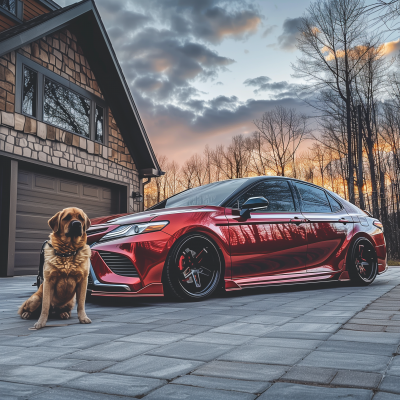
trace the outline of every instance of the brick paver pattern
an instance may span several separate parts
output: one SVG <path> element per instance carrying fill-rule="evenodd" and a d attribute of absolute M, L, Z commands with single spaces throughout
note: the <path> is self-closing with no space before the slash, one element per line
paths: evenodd
<path fill-rule="evenodd" d="M 89 325 L 79 325 L 75 309 L 69 321 L 49 320 L 48 327 L 38 331 L 30 330 L 35 320 L 23 321 L 16 314 L 18 306 L 34 291 L 32 276 L 0 279 L 0 399 L 110 400 L 133 398 L 155 399 L 228 400 L 351 399 L 400 400 L 400 268 L 393 267 L 368 287 L 355 287 L 341 283 L 250 290 L 223 295 L 202 302 L 192 303 L 169 302 L 165 299 L 87 300 L 87 313 L 93 322 Z"/>

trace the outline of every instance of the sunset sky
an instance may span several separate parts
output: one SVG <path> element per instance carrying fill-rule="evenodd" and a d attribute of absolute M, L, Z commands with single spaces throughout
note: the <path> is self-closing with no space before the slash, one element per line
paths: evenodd
<path fill-rule="evenodd" d="M 148 134 L 157 155 L 165 155 L 171 160 L 184 161 L 197 152 L 202 152 L 205 145 L 228 144 L 232 136 L 240 133 L 248 134 L 254 131 L 253 120 L 260 117 L 262 113 L 277 105 L 297 108 L 301 112 L 313 113 L 301 100 L 296 97 L 294 89 L 297 81 L 291 77 L 292 71 L 291 65 L 299 54 L 295 47 L 298 19 L 310 4 L 310 0 L 249 0 L 95 0 L 133 94 Z M 75 0 L 57 0 L 61 6 L 72 4 Z M 393 42 L 390 49 L 398 53 L 400 47 L 398 42 Z M 398 37 L 385 35 L 386 41 L 394 41 Z"/>

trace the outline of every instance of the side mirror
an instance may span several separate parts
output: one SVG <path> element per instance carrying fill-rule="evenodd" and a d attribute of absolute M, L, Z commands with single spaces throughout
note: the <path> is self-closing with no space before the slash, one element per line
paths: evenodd
<path fill-rule="evenodd" d="M 240 212 L 240 216 L 246 219 L 250 217 L 251 210 L 252 211 L 268 207 L 269 203 L 269 201 L 264 197 L 252 197 L 247 200 L 242 206 Z"/>

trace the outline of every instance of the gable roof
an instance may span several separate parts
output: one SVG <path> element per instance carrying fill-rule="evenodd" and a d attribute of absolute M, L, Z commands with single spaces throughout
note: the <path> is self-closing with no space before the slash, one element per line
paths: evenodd
<path fill-rule="evenodd" d="M 84 0 L 78 3 L 47 13 L 0 33 L 0 56 L 1 56 L 68 26 L 77 37 L 87 59 L 105 98 L 110 107 L 128 149 L 142 177 L 159 176 L 163 173 L 160 168 L 127 83 L 109 38 L 93 0 Z"/>

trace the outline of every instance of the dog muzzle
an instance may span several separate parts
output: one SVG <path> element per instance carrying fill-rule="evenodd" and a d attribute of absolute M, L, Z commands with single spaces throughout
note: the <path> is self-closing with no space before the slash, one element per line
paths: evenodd
<path fill-rule="evenodd" d="M 82 236 L 82 225 L 80 221 L 72 221 L 70 225 L 69 230 L 67 236 L 73 237 Z"/>

